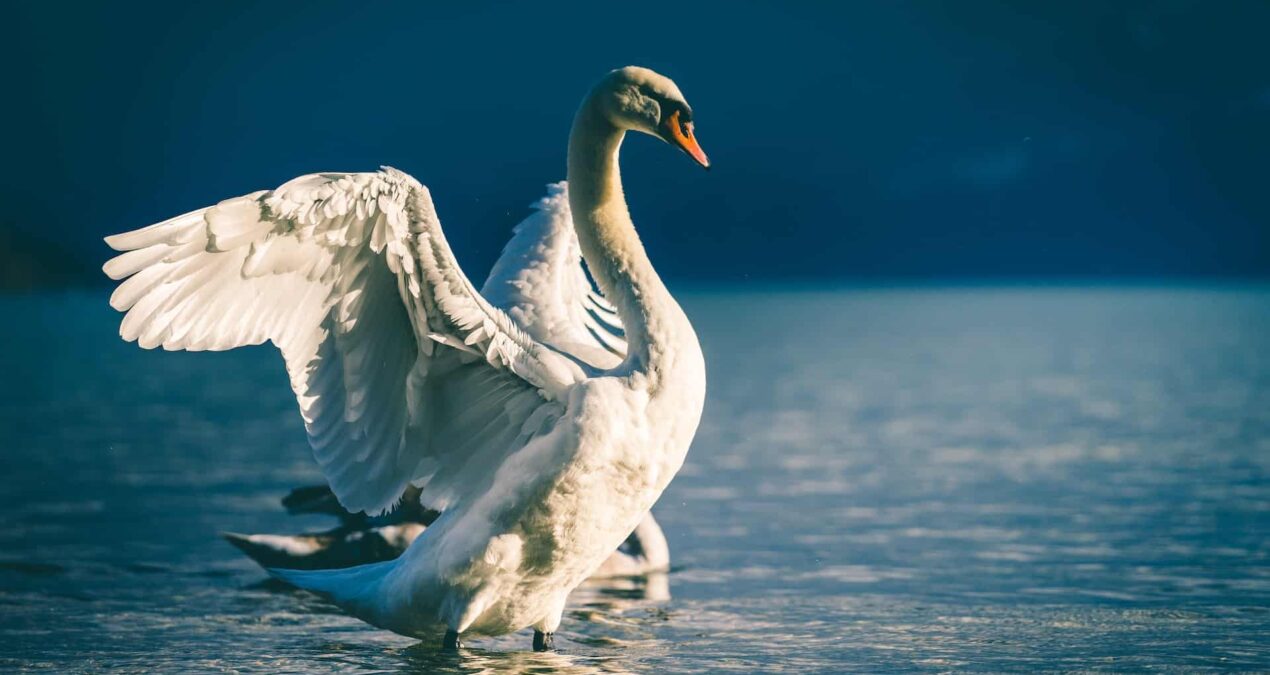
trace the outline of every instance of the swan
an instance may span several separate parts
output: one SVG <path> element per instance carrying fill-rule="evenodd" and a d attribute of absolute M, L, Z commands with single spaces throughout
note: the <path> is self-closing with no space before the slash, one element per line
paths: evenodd
<path fill-rule="evenodd" d="M 264 567 L 311 569 L 347 567 L 393 559 L 401 554 L 440 514 L 422 507 L 417 488 L 408 488 L 393 513 L 375 518 L 350 513 L 341 506 L 328 485 L 295 488 L 281 501 L 290 514 L 320 513 L 337 517 L 341 525 L 328 531 L 295 535 L 222 533 L 224 539 Z M 582 269 L 564 182 L 548 186 L 548 195 L 530 206 L 531 214 L 513 229 L 513 236 L 492 268 L 480 293 L 519 319 L 521 324 L 542 325 L 546 319 L 541 309 L 555 306 L 553 298 L 542 295 L 553 284 L 527 283 L 526 275 L 541 265 L 543 250 L 568 257 L 562 266 L 574 272 L 575 288 L 592 295 L 593 290 Z M 669 550 L 664 534 L 650 511 L 624 542 L 591 575 L 590 579 L 641 576 L 670 570 Z M 592 296 L 583 304 L 597 315 L 580 314 L 575 321 L 553 321 L 551 334 L 559 341 L 625 354 L 619 320 L 604 299 Z"/>
<path fill-rule="evenodd" d="M 446 243 L 428 188 L 405 173 L 386 167 L 377 172 L 313 174 L 105 240 L 120 253 L 103 267 L 107 275 L 121 282 L 109 302 L 124 315 L 119 334 L 145 348 L 220 350 L 270 341 L 281 351 L 316 460 L 340 504 L 349 511 L 382 514 L 392 510 L 410 485 L 418 488 L 421 505 L 441 515 L 394 560 L 335 570 L 270 570 L 277 578 L 324 595 L 341 608 L 374 626 L 458 649 L 461 635 L 494 636 L 533 627 L 533 649 L 550 650 L 569 593 L 598 568 L 640 522 L 680 468 L 699 423 L 707 385 L 703 355 L 691 323 L 654 270 L 634 227 L 624 197 L 617 160 L 627 131 L 649 134 L 677 147 L 706 169 L 710 163 L 694 137 L 691 109 L 674 81 L 633 65 L 610 72 L 586 95 L 573 120 L 567 152 L 567 181 L 547 195 L 569 211 L 573 228 L 527 227 L 516 233 L 523 260 L 494 271 L 483 292 L 476 291 Z"/>
<path fill-rule="evenodd" d="M 339 526 L 328 531 L 295 535 L 221 533 L 228 542 L 263 566 L 296 569 L 315 569 L 345 567 L 390 560 L 400 555 L 440 515 L 421 506 L 417 493 L 412 495 L 408 489 L 394 512 L 371 519 L 362 514 L 352 514 L 341 507 L 328 486 L 322 485 L 294 489 L 281 501 L 291 514 L 324 514 L 336 516 L 340 521 Z M 650 511 L 630 535 L 589 577 L 598 580 L 669 572 L 670 562 L 667 540 Z"/>

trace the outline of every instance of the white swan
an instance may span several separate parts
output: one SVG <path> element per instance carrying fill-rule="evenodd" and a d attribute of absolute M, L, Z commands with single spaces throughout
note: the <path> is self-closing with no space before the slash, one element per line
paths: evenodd
<path fill-rule="evenodd" d="M 125 280 L 111 297 L 111 306 L 126 312 L 120 335 L 148 348 L 216 350 L 271 341 L 282 351 L 316 459 L 343 507 L 376 514 L 392 509 L 409 484 L 422 488 L 422 503 L 443 513 L 397 560 L 339 570 L 273 572 L 295 585 L 317 591 L 373 625 L 414 637 L 444 634 L 443 646 L 457 648 L 460 634 L 497 635 L 533 626 L 535 649 L 548 649 L 568 595 L 631 533 L 680 467 L 699 421 L 705 394 L 704 362 L 695 332 L 649 262 L 627 211 L 618 170 L 618 150 L 629 129 L 660 137 L 709 166 L 693 135 L 690 109 L 674 82 L 647 69 L 629 67 L 611 72 L 586 97 L 575 118 L 568 148 L 568 198 L 580 253 L 625 330 L 625 345 L 605 338 L 605 303 L 591 293 L 568 245 L 546 245 L 525 254 L 534 260 L 489 292 L 512 297 L 539 283 L 551 293 L 525 293 L 535 311 L 505 312 L 475 290 L 445 242 L 427 188 L 400 171 L 312 175 L 106 240 L 123 254 L 105 264 L 110 277 Z"/>
<path fill-rule="evenodd" d="M 533 205 L 531 214 L 514 229 L 514 234 L 495 263 L 480 293 L 536 336 L 555 345 L 572 345 L 572 351 L 591 350 L 591 361 L 615 364 L 627 353 L 620 320 L 612 307 L 595 293 L 583 269 L 564 183 L 548 185 L 548 194 Z M 321 513 L 339 517 L 340 525 L 332 530 L 294 535 L 225 533 L 223 538 L 263 566 L 293 569 L 318 569 L 344 567 L 396 559 L 439 515 L 421 506 L 416 488 L 409 488 L 393 513 L 375 518 L 350 513 L 339 504 L 327 485 L 294 489 L 282 502 L 290 513 Z M 670 569 L 669 551 L 665 536 L 650 511 L 624 542 L 591 575 L 592 580 L 663 573 Z M 560 298 L 584 298 L 582 303 L 562 302 Z"/>

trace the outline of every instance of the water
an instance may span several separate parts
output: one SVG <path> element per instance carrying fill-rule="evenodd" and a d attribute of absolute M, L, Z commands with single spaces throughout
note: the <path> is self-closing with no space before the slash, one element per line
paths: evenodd
<path fill-rule="evenodd" d="M 685 468 L 654 510 L 668 534 L 676 569 L 667 577 L 582 588 L 572 599 L 554 654 L 528 654 L 528 633 L 478 641 L 456 657 L 348 619 L 312 596 L 280 588 L 217 536 L 218 531 L 295 531 L 328 523 L 284 516 L 276 500 L 292 486 L 318 481 L 279 359 L 268 347 L 217 354 L 145 352 L 115 339 L 116 319 L 97 293 L 0 298 L 0 316 L 7 316 L 0 374 L 0 670 L 455 672 L 764 672 L 768 671 L 1270 669 L 1270 289 L 1106 288 L 1102 289 L 952 289 L 745 293 L 700 291 L 683 296 L 706 348 L 712 384 L 705 419 Z"/>

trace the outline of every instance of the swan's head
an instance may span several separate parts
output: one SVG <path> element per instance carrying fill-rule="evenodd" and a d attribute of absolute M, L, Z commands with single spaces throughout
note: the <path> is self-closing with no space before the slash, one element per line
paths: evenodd
<path fill-rule="evenodd" d="M 601 105 L 606 116 L 618 128 L 642 132 L 659 138 L 682 150 L 703 167 L 709 169 L 708 158 L 695 139 L 693 130 L 692 111 L 676 84 L 668 78 L 648 69 L 634 65 L 611 71 L 598 85 L 590 97 Z"/>

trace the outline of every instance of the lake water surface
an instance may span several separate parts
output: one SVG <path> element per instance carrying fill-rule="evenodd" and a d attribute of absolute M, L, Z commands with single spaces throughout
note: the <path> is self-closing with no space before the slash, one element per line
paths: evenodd
<path fill-rule="evenodd" d="M 701 290 L 681 294 L 705 345 L 711 386 L 705 417 L 686 465 L 654 510 L 669 537 L 675 570 L 663 577 L 607 583 L 575 592 L 553 654 L 528 653 L 529 633 L 473 641 L 457 656 L 362 624 L 309 595 L 280 587 L 216 535 L 221 531 L 282 532 L 327 527 L 325 519 L 287 517 L 277 501 L 292 486 L 319 482 L 281 363 L 271 347 L 212 354 L 145 352 L 116 338 L 117 320 L 101 293 L 0 296 L 4 346 L 0 363 L 0 670 L 102 671 L 489 672 L 758 672 L 1270 669 L 1270 289 L 1138 288 L 992 288 L 742 292 Z"/>

